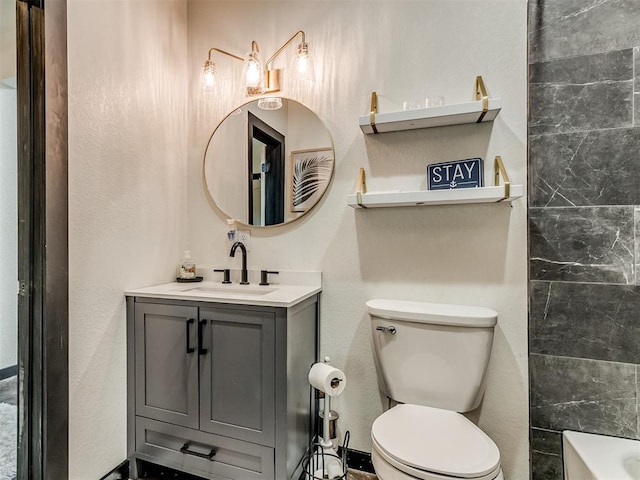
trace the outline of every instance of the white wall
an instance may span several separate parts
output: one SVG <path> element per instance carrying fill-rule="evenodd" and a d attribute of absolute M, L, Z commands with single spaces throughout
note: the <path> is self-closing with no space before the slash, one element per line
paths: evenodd
<path fill-rule="evenodd" d="M 17 98 L 14 78 L 0 81 L 0 370 L 17 364 L 17 230 Z"/>
<path fill-rule="evenodd" d="M 16 73 L 16 0 L 0 0 L 0 79 L 15 77 Z"/>
<path fill-rule="evenodd" d="M 528 452 L 526 244 L 526 199 L 503 205 L 477 205 L 356 211 L 346 206 L 346 196 L 354 191 L 359 166 L 367 168 L 369 190 L 426 188 L 424 178 L 427 163 L 479 156 L 487 158 L 486 179 L 490 182 L 492 157 L 502 155 L 513 181 L 526 185 L 526 58 L 526 0 L 452 0 L 337 2 L 331 1 L 267 2 L 224 2 L 188 0 L 188 24 L 190 92 L 188 185 L 188 246 L 200 263 L 221 268 L 238 262 L 228 258 L 225 240 L 226 222 L 209 205 L 200 182 L 202 156 L 210 133 L 232 106 L 245 100 L 237 95 L 221 99 L 221 107 L 208 112 L 196 98 L 197 72 L 211 46 L 243 55 L 255 39 L 267 57 L 297 30 L 304 29 L 315 54 L 318 82 L 316 95 L 302 100 L 316 110 L 334 137 L 337 168 L 335 178 L 320 206 L 293 225 L 264 230 L 253 229 L 249 266 L 254 269 L 315 270 L 323 271 L 322 324 L 322 354 L 332 356 L 332 363 L 344 370 L 349 380 L 347 391 L 333 404 L 340 414 L 340 430 L 351 430 L 351 448 L 370 451 L 370 425 L 386 404 L 378 391 L 369 340 L 370 331 L 364 301 L 379 297 L 484 305 L 500 312 L 483 406 L 470 415 L 499 444 L 506 479 L 528 479 Z M 365 137 L 358 127 L 358 116 L 367 113 L 371 91 L 378 91 L 381 111 L 401 110 L 404 99 L 442 94 L 448 103 L 471 101 L 475 76 L 482 74 L 492 97 L 502 97 L 503 109 L 494 124 L 470 125 Z M 215 59 L 220 70 L 234 61 L 221 57 Z"/>
<path fill-rule="evenodd" d="M 69 346 L 70 366 L 70 479 L 83 480 L 100 478 L 126 458 L 126 398 L 125 289 L 164 282 L 175 276 L 175 268 L 185 243 L 186 179 L 185 175 L 186 141 L 185 100 L 186 90 L 186 4 L 181 0 L 94 1 L 68 0 L 69 109 L 69 193 L 70 305 Z"/>

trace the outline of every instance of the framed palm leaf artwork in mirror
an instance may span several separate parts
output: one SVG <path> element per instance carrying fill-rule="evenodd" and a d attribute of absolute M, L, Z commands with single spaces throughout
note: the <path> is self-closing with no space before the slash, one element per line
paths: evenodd
<path fill-rule="evenodd" d="M 305 212 L 317 202 L 324 192 L 328 183 L 330 182 L 333 170 L 334 156 L 333 148 L 329 147 L 292 151 L 291 154 L 291 212 Z"/>

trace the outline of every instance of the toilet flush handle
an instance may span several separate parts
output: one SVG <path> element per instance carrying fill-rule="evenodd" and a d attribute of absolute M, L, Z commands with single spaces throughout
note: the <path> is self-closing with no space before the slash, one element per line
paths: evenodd
<path fill-rule="evenodd" d="M 381 326 L 377 326 L 376 329 L 378 331 L 387 332 L 391 334 L 395 334 L 396 332 L 396 328 L 393 326 L 385 327 Z"/>

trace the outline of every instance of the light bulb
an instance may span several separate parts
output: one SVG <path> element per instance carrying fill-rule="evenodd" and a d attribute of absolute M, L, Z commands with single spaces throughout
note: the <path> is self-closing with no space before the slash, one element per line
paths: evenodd
<path fill-rule="evenodd" d="M 243 80 L 245 91 L 247 95 L 259 95 L 265 93 L 265 75 L 262 62 L 258 51 L 255 50 L 250 52 L 246 55 L 243 67 Z"/>
<path fill-rule="evenodd" d="M 217 93 L 216 74 L 216 70 L 214 62 L 207 60 L 205 62 L 201 72 L 201 90 L 203 94 L 213 94 Z"/>
<path fill-rule="evenodd" d="M 299 58 L 297 64 L 298 62 L 298 73 L 302 75 L 305 75 L 307 71 L 308 67 L 308 57 L 304 56 Z"/>
<path fill-rule="evenodd" d="M 215 78 L 212 72 L 205 71 L 204 77 L 205 85 L 208 87 L 213 87 L 213 86 L 215 83 Z"/>
<path fill-rule="evenodd" d="M 294 59 L 294 63 L 291 70 L 289 81 L 290 82 L 292 95 L 296 97 L 303 97 L 310 94 L 315 85 L 315 74 L 313 62 L 307 42 L 302 42 L 298 45 L 297 54 Z"/>
<path fill-rule="evenodd" d="M 309 63 L 310 59 L 309 58 L 308 46 L 306 43 L 302 43 L 298 46 L 298 50 L 296 59 L 297 71 L 299 75 L 306 75 L 309 67 Z"/>
<path fill-rule="evenodd" d="M 255 87 L 258 83 L 260 79 L 260 74 L 259 67 L 256 62 L 252 60 L 248 62 L 246 74 L 246 82 L 247 86 Z"/>

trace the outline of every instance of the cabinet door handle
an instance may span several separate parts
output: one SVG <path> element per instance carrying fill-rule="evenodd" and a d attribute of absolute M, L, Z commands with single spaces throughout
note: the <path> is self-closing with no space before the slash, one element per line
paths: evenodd
<path fill-rule="evenodd" d="M 208 454 L 204 453 L 201 453 L 189 450 L 189 443 L 185 443 L 180 449 L 181 453 L 190 455 L 206 459 L 213 461 L 213 457 L 215 456 L 216 452 L 216 450 L 212 448 Z"/>
<path fill-rule="evenodd" d="M 207 321 L 208 320 L 200 320 L 198 324 L 198 351 L 199 355 L 203 355 L 207 353 L 208 351 L 207 349 L 203 347 L 203 336 L 204 326 L 206 325 Z"/>
<path fill-rule="evenodd" d="M 193 353 L 195 352 L 195 348 L 190 346 L 190 325 L 192 325 L 193 324 L 195 320 L 193 318 L 189 318 L 186 322 L 186 353 L 188 354 Z"/>

